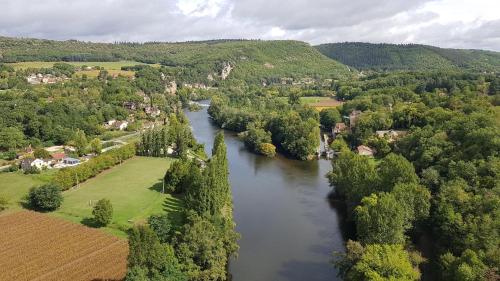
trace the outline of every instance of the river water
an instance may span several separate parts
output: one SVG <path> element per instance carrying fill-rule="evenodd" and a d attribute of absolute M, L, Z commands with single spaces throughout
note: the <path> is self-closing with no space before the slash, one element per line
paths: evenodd
<path fill-rule="evenodd" d="M 327 196 L 331 189 L 325 176 L 331 166 L 328 160 L 308 161 L 300 161 L 288 159 L 282 156 L 271 159 L 249 152 L 234 133 L 226 131 L 225 138 L 227 149 L 232 190 L 236 228 L 242 237 L 239 241 L 240 248 L 238 257 L 230 262 L 230 271 L 233 281 L 315 281 L 340 280 L 336 275 L 336 269 L 331 265 L 332 251 L 344 251 L 344 242 L 341 230 L 341 214 L 328 203 Z M 199 112 L 185 112 L 191 123 L 195 137 L 199 142 L 204 143 L 208 155 L 211 150 L 214 136 L 220 130 L 211 122 L 205 106 Z"/>

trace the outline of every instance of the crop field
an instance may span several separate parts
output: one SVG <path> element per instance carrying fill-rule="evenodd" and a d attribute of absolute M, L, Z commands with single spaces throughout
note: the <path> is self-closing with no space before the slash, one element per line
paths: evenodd
<path fill-rule="evenodd" d="M 72 221 L 91 225 L 92 211 L 93 206 L 99 199 L 106 198 L 111 201 L 113 208 L 113 218 L 111 224 L 102 229 L 111 233 L 122 237 L 126 236 L 125 230 L 137 223 L 144 221 L 152 214 L 157 214 L 166 212 L 175 214 L 183 207 L 183 201 L 168 194 L 161 193 L 161 180 L 173 159 L 145 157 L 135 157 L 119 165 L 114 167 L 83 183 L 78 187 L 63 193 L 64 201 L 61 208 L 50 215 L 59 216 Z"/>
<path fill-rule="evenodd" d="M 336 107 L 340 105 L 344 102 L 339 101 L 334 98 L 328 97 L 302 97 L 301 100 L 302 103 L 307 104 L 312 107 L 313 107 L 319 111 L 326 108 L 331 108 Z"/>
<path fill-rule="evenodd" d="M 121 67 L 126 66 L 143 65 L 144 63 L 133 61 L 119 61 L 115 62 L 64 62 L 78 67 L 85 66 L 89 66 L 93 67 L 97 66 L 102 67 L 108 71 L 109 75 L 121 75 L 125 76 L 130 77 L 134 76 L 135 71 L 125 71 L 121 70 Z M 53 66 L 55 62 L 40 62 L 35 61 L 31 62 L 26 62 L 8 63 L 16 69 L 39 68 L 49 68 Z M 77 74 L 81 75 L 85 74 L 89 77 L 97 77 L 99 73 L 99 70 L 83 70 L 81 71 L 77 71 Z M 155 64 L 154 66 L 160 66 Z"/>
<path fill-rule="evenodd" d="M 125 276 L 126 272 L 128 249 L 127 241 L 94 229 L 43 214 L 29 211 L 22 211 L 0 215 L 0 248 L 3 252 L 0 256 L 0 280 L 16 280 L 20 281 L 35 280 L 122 280 Z"/>

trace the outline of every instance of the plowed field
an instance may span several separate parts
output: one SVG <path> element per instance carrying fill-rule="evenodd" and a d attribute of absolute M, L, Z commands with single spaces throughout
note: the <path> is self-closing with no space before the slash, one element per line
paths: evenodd
<path fill-rule="evenodd" d="M 21 281 L 34 280 L 121 280 L 125 277 L 128 251 L 127 241 L 110 235 L 94 229 L 36 212 L 23 211 L 0 216 L 0 280 L 17 280 Z"/>

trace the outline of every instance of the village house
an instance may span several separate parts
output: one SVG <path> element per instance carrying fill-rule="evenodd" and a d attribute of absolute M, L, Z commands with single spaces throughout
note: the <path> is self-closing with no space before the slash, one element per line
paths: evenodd
<path fill-rule="evenodd" d="M 116 121 L 113 125 L 114 128 L 121 131 L 126 129 L 128 126 L 128 121 Z"/>
<path fill-rule="evenodd" d="M 353 110 L 349 115 L 349 124 L 351 129 L 356 126 L 356 122 L 362 112 L 359 110 Z"/>
<path fill-rule="evenodd" d="M 51 157 L 53 161 L 53 163 L 58 163 L 62 161 L 65 157 L 66 156 L 64 152 L 60 152 L 58 153 L 53 153 L 52 152 Z"/>
<path fill-rule="evenodd" d="M 375 149 L 373 149 L 369 147 L 364 145 L 361 145 L 357 147 L 357 151 L 359 155 L 367 156 L 372 157 L 373 157 L 375 153 Z"/>
<path fill-rule="evenodd" d="M 80 164 L 80 160 L 75 158 L 67 157 L 66 156 L 63 160 L 63 164 L 65 164 L 67 166 L 75 166 Z"/>
<path fill-rule="evenodd" d="M 35 168 L 39 170 L 41 170 L 45 168 L 50 168 L 50 165 L 51 163 L 52 162 L 41 159 L 37 158 L 38 159 L 30 158 L 26 158 L 22 160 L 20 164 L 21 165 L 21 169 L 25 171 L 30 169 Z"/>
<path fill-rule="evenodd" d="M 376 135 L 380 138 L 387 138 L 390 143 L 394 142 L 395 141 L 399 138 L 407 134 L 407 131 L 401 131 L 403 130 L 398 131 L 394 130 L 378 130 L 377 132 L 376 130 Z"/>
<path fill-rule="evenodd" d="M 335 127 L 332 130 L 332 134 L 333 138 L 336 138 L 336 135 L 341 133 L 347 130 L 347 127 L 345 123 L 336 123 Z"/>
<path fill-rule="evenodd" d="M 33 85 L 42 84 L 53 84 L 63 80 L 63 78 L 54 76 L 55 75 L 49 74 L 43 74 L 40 73 L 36 74 L 32 74 L 30 75 L 26 78 L 28 83 Z"/>

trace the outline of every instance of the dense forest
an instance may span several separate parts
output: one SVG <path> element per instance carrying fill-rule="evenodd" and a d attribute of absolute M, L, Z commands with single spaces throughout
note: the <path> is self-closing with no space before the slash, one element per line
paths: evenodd
<path fill-rule="evenodd" d="M 331 145 L 339 154 L 333 161 L 333 168 L 329 176 L 336 197 L 346 202 L 349 220 L 355 225 L 355 241 L 348 241 L 346 254 L 340 254 L 336 263 L 344 280 L 379 280 L 371 276 L 390 277 L 394 280 L 419 280 L 421 276 L 418 266 L 425 268 L 424 274 L 440 280 L 498 280 L 500 232 L 500 176 L 499 171 L 500 129 L 498 105 L 499 97 L 499 76 L 442 72 L 437 73 L 400 73 L 375 75 L 360 81 L 352 81 L 338 86 L 338 91 L 347 101 L 339 110 L 343 116 L 357 109 L 361 112 L 352 130 L 341 133 Z M 353 153 L 350 148 L 362 144 L 375 149 L 375 159 Z M 431 237 L 432 252 L 425 252 L 426 261 L 418 252 L 422 237 Z M 395 139 L 375 136 L 376 130 L 392 130 L 405 133 Z M 357 90 L 348 92 L 350 85 L 356 85 Z"/>
<path fill-rule="evenodd" d="M 245 86 L 227 88 L 224 92 L 213 97 L 208 112 L 215 122 L 222 128 L 239 132 L 249 150 L 271 157 L 275 155 L 276 149 L 293 158 L 304 160 L 313 158 L 319 145 L 319 114 L 315 109 L 299 104 L 300 93 L 287 88 L 272 88 L 262 89 Z"/>
<path fill-rule="evenodd" d="M 346 65 L 362 70 L 381 70 L 385 71 L 400 70 L 416 70 L 420 71 L 437 70 L 455 70 L 462 69 L 475 71 L 498 72 L 500 69 L 500 53 L 497 52 L 478 50 L 447 49 L 430 46 L 414 44 L 401 45 L 387 44 L 353 43 L 348 42 L 344 43 L 321 44 L 316 47 L 321 53 Z"/>
<path fill-rule="evenodd" d="M 39 61 L 109 61 L 130 60 L 153 64 L 158 63 L 182 73 L 182 77 L 189 78 L 191 82 L 206 83 L 216 83 L 208 77 L 216 79 L 220 74 L 224 64 L 230 64 L 234 69 L 231 75 L 231 79 L 239 79 L 258 84 L 283 77 L 347 77 L 351 74 L 347 67 L 335 61 L 329 60 L 307 43 L 295 41 L 269 41 L 225 40 L 178 43 L 165 43 L 153 42 L 141 44 L 137 43 L 118 43 L 114 44 L 94 43 L 89 43 L 72 40 L 68 41 L 57 41 L 33 39 L 20 39 L 0 37 L 0 62 Z"/>

